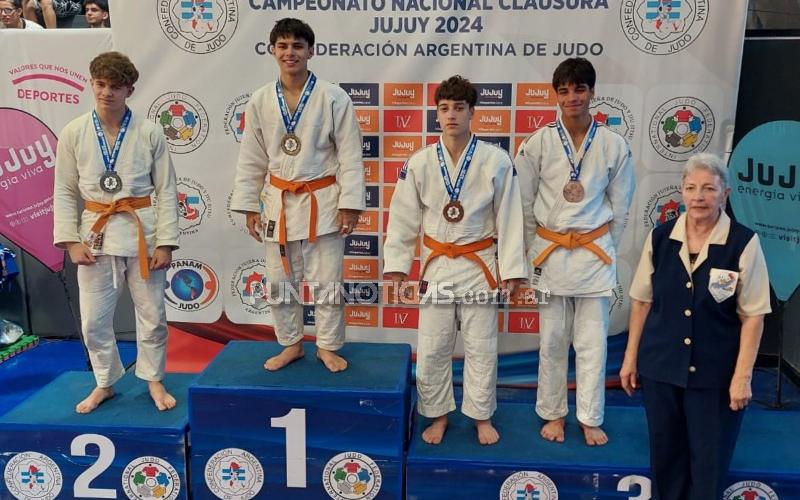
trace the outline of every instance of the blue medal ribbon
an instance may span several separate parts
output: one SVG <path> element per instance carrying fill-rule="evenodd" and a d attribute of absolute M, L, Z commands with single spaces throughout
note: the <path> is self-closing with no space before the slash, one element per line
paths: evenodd
<path fill-rule="evenodd" d="M 472 161 L 477 142 L 477 137 L 473 135 L 468 147 L 465 155 L 460 167 L 455 186 L 452 183 L 447 168 L 442 145 L 441 140 L 437 143 L 437 154 L 441 173 L 444 180 L 445 187 L 447 191 L 451 201 L 457 201 L 459 197 L 468 170 Z"/>
<path fill-rule="evenodd" d="M 577 181 L 579 178 L 583 159 L 584 159 L 594 139 L 597 129 L 597 122 L 593 119 L 584 144 L 585 144 L 582 156 L 576 166 L 575 157 L 563 126 L 559 118 L 556 122 L 556 127 L 560 137 L 565 153 L 570 164 L 570 181 Z"/>
<path fill-rule="evenodd" d="M 115 143 L 113 151 L 109 153 L 108 144 L 96 111 L 92 111 L 92 117 L 99 145 L 102 155 L 106 172 L 114 172 L 119 152 L 130 122 L 132 114 L 131 110 L 127 109 L 121 123 L 120 129 L 116 137 Z"/>
<path fill-rule="evenodd" d="M 280 79 L 276 81 L 276 92 L 280 110 L 287 133 L 293 135 L 300 118 L 313 90 L 317 79 L 313 73 L 310 73 L 305 85 L 297 107 L 294 114 L 290 114 L 289 110 L 282 88 Z"/>

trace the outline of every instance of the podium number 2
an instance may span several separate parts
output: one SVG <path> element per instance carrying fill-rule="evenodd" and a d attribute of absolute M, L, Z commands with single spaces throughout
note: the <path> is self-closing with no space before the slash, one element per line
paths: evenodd
<path fill-rule="evenodd" d="M 271 418 L 271 427 L 276 428 L 286 428 L 286 479 L 287 487 L 292 488 L 306 488 L 306 436 L 305 409 L 294 408 L 284 416 Z"/>
<path fill-rule="evenodd" d="M 113 442 L 106 437 L 98 434 L 83 434 L 74 438 L 71 444 L 71 455 L 80 457 L 87 456 L 86 449 L 89 444 L 97 445 L 99 449 L 97 460 L 75 480 L 74 487 L 74 497 L 79 498 L 117 498 L 117 493 L 115 489 L 110 489 L 92 488 L 89 486 L 92 481 L 103 473 L 112 463 L 115 455 L 115 448 Z"/>

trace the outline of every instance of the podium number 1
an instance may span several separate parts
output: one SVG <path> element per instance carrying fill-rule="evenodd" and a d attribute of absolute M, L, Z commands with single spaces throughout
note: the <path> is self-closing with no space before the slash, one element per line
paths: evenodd
<path fill-rule="evenodd" d="M 276 428 L 286 428 L 286 479 L 287 487 L 292 488 L 306 488 L 306 438 L 305 409 L 294 408 L 284 416 L 271 418 L 271 427 Z"/>

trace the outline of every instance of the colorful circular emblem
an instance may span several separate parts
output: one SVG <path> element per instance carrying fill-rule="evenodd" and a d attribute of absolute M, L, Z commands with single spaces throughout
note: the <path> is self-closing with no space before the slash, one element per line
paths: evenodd
<path fill-rule="evenodd" d="M 245 110 L 251 94 L 247 93 L 237 97 L 227 105 L 223 119 L 223 129 L 226 135 L 230 135 L 235 139 L 237 143 L 241 142 L 246 123 L 245 116 Z"/>
<path fill-rule="evenodd" d="M 208 461 L 205 468 L 205 478 L 207 486 L 216 497 L 227 500 L 248 500 L 257 496 L 264 483 L 264 472 L 261 464 L 255 456 L 245 450 L 237 448 L 227 448 L 216 452 Z"/>
<path fill-rule="evenodd" d="M 382 478 L 380 470 L 376 463 L 369 456 L 356 452 L 345 452 L 337 455 L 328 461 L 323 471 L 322 479 L 324 488 L 330 497 L 335 500 L 370 500 L 375 498 L 379 493 L 382 483 Z"/>
<path fill-rule="evenodd" d="M 34 499 L 51 500 L 56 498 L 61 491 L 63 483 L 62 474 L 58 466 L 51 458 L 38 452 L 26 451 L 15 455 L 7 464 L 4 471 L 5 484 L 9 492 L 16 498 L 20 500 L 30 500 Z"/>
<path fill-rule="evenodd" d="M 708 146 L 714 133 L 715 123 L 713 114 L 709 106 L 701 100 L 693 97 L 679 97 L 667 101 L 658 108 L 651 119 L 649 131 L 651 144 L 657 153 L 668 160 L 679 162 L 688 159 L 692 154 L 703 152 Z"/>
<path fill-rule="evenodd" d="M 134 500 L 140 499 L 145 500 L 149 499 L 170 500 L 176 499 L 180 493 L 181 483 L 180 477 L 174 467 L 168 461 L 152 456 L 144 456 L 133 460 L 124 468 L 122 476 L 122 488 L 129 499 Z"/>
<path fill-rule="evenodd" d="M 620 17 L 621 27 L 628 40 L 638 49 L 648 54 L 657 55 L 668 55 L 676 53 L 688 47 L 699 37 L 705 26 L 709 15 L 709 0 L 622 0 L 620 8 Z"/>
<path fill-rule="evenodd" d="M 629 108 L 626 103 L 617 97 L 607 96 L 596 96 L 592 101 L 590 108 L 590 112 L 596 122 L 604 124 L 610 129 L 625 138 L 629 143 L 633 141 L 634 135 L 636 130 L 633 112 Z"/>
<path fill-rule="evenodd" d="M 163 130 L 172 153 L 181 154 L 190 153 L 202 145 L 209 133 L 209 121 L 206 111 L 199 101 L 190 95 L 182 92 L 168 92 L 158 97 L 151 105 L 148 111 L 148 118 L 161 126 Z"/>
<path fill-rule="evenodd" d="M 246 311 L 251 314 L 260 315 L 269 315 L 270 310 L 269 293 L 267 286 L 267 282 L 264 257 L 259 259 L 251 259 L 238 266 L 234 272 L 231 284 L 231 291 L 238 297 Z"/>
<path fill-rule="evenodd" d="M 175 45 L 185 51 L 197 54 L 211 53 L 220 49 L 232 38 L 237 28 L 239 17 L 238 4 L 236 0 L 162 0 L 155 3 L 160 26 L 165 36 Z"/>
<path fill-rule="evenodd" d="M 204 220 L 213 216 L 213 213 L 210 195 L 204 186 L 193 179 L 186 177 L 182 177 L 177 180 L 179 223 L 179 227 L 181 236 L 191 235 L 197 233 Z"/>
<path fill-rule="evenodd" d="M 681 192 L 680 186 L 672 184 L 666 186 L 651 194 L 645 206 L 642 221 L 643 226 L 648 230 L 655 228 L 677 218 L 686 211 Z"/>
<path fill-rule="evenodd" d="M 499 500 L 558 500 L 558 492 L 554 482 L 547 475 L 534 471 L 520 471 L 509 476 L 502 485 L 499 496 Z"/>
<path fill-rule="evenodd" d="M 778 500 L 779 498 L 776 492 L 770 486 L 758 481 L 741 481 L 730 486 L 723 492 L 723 500 Z"/>
<path fill-rule="evenodd" d="M 219 280 L 213 269 L 205 263 L 191 259 L 177 259 L 171 263 L 166 275 L 167 282 L 165 296 L 167 304 L 174 309 L 186 311 L 195 311 L 203 309 L 211 304 L 217 296 L 219 291 Z"/>

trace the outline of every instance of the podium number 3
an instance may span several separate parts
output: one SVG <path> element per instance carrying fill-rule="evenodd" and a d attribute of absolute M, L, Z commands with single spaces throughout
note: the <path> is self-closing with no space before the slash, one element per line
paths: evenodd
<path fill-rule="evenodd" d="M 79 498 L 117 498 L 117 493 L 115 489 L 110 489 L 92 488 L 89 486 L 92 481 L 103 473 L 112 463 L 115 456 L 115 448 L 113 442 L 107 437 L 97 434 L 83 434 L 72 439 L 70 452 L 72 456 L 77 456 L 82 457 L 87 455 L 86 451 L 87 445 L 92 444 L 98 446 L 99 450 L 97 460 L 75 480 L 74 487 L 74 497 Z"/>
<path fill-rule="evenodd" d="M 637 475 L 630 475 L 622 478 L 618 484 L 617 491 L 624 492 L 630 492 L 633 486 L 640 486 L 640 494 L 634 497 L 629 497 L 629 500 L 651 500 L 651 482 L 649 478 Z"/>
<path fill-rule="evenodd" d="M 276 428 L 286 428 L 286 479 L 287 487 L 292 488 L 306 488 L 306 434 L 305 409 L 294 408 L 284 416 L 271 418 L 271 427 Z"/>

